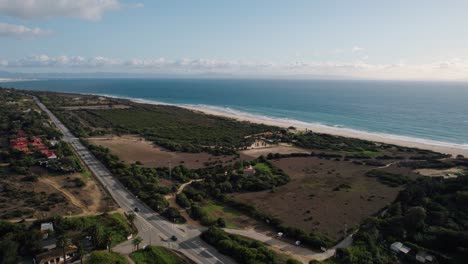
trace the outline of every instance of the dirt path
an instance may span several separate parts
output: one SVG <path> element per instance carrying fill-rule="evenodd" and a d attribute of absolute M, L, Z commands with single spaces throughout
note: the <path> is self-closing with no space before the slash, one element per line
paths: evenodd
<path fill-rule="evenodd" d="M 186 219 L 188 224 L 192 226 L 201 227 L 201 224 L 197 221 L 193 220 L 188 214 L 185 209 L 180 207 L 176 202 L 175 199 L 175 195 L 172 193 L 165 196 L 165 199 L 169 202 L 169 206 L 173 207 L 178 209 L 182 216 Z M 180 194 L 186 187 L 187 186 L 194 182 L 202 181 L 205 179 L 198 179 L 196 180 L 191 180 L 188 182 L 181 185 L 178 189 L 176 193 L 176 194 Z"/>
<path fill-rule="evenodd" d="M 398 164 L 400 162 L 394 162 L 390 163 L 380 167 L 377 167 L 377 169 L 382 169 L 387 168 L 395 164 Z"/>
<path fill-rule="evenodd" d="M 203 179 L 198 179 L 196 180 L 191 180 L 188 182 L 181 185 L 177 191 L 177 194 L 180 194 L 185 188 L 187 186 L 194 182 L 197 182 L 205 180 Z"/>
<path fill-rule="evenodd" d="M 81 209 L 83 214 L 89 213 L 89 211 L 87 207 L 71 193 L 55 182 L 49 179 L 45 178 L 40 178 L 39 181 L 48 185 L 52 187 L 63 194 L 64 195 L 65 195 L 72 204 Z"/>

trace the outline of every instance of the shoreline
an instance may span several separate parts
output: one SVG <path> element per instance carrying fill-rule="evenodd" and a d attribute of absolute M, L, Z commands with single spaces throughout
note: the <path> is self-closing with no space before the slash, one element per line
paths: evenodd
<path fill-rule="evenodd" d="M 202 113 L 234 119 L 240 121 L 244 121 L 287 128 L 293 126 L 300 131 L 310 130 L 314 132 L 371 141 L 373 142 L 390 144 L 413 148 L 425 149 L 446 154 L 450 154 L 454 156 L 461 155 L 468 158 L 468 144 L 460 144 L 422 139 L 383 133 L 362 131 L 349 128 L 327 126 L 319 123 L 309 123 L 301 121 L 289 119 L 283 119 L 252 114 L 247 112 L 242 115 L 237 115 L 233 112 L 241 112 L 236 110 L 231 113 L 219 110 L 223 107 L 204 105 L 178 104 L 168 103 L 139 98 L 134 98 L 122 96 L 117 96 L 106 94 L 91 94 L 105 97 L 123 99 L 138 103 L 158 105 L 170 105 L 179 107 Z"/>
<path fill-rule="evenodd" d="M 355 130 L 354 129 L 333 127 L 319 124 L 306 123 L 298 125 L 293 121 L 289 122 L 286 120 L 265 119 L 252 117 L 243 117 L 212 110 L 191 106 L 175 105 L 180 107 L 207 114 L 231 118 L 241 121 L 246 121 L 250 122 L 276 126 L 286 128 L 293 125 L 297 130 L 301 131 L 310 130 L 314 132 L 364 140 L 380 143 L 390 144 L 414 148 L 425 149 L 446 154 L 450 154 L 454 156 L 461 155 L 468 157 L 468 145 L 465 149 L 462 145 L 453 144 L 453 146 L 445 145 L 450 143 L 432 141 L 420 139 L 425 142 L 418 142 L 416 138 L 414 139 L 401 136 L 368 132 Z"/>

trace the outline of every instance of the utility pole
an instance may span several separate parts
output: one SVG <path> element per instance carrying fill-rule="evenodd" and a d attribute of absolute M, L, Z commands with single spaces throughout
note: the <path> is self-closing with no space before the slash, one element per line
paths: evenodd
<path fill-rule="evenodd" d="M 169 179 L 172 179 L 172 174 L 171 176 L 172 170 L 171 166 L 172 168 L 171 161 L 170 159 L 169 162 Z"/>

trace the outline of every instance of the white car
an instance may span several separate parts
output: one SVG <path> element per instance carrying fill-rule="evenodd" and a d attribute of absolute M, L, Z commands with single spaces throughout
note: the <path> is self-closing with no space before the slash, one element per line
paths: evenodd
<path fill-rule="evenodd" d="M 298 246 L 301 244 L 301 240 L 300 242 L 299 240 L 295 242 L 295 245 Z"/>

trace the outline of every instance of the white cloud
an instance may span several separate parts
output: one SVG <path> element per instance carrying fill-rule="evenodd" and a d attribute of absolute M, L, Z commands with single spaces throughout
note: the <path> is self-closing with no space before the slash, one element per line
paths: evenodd
<path fill-rule="evenodd" d="M 52 32 L 48 30 L 44 30 L 36 27 L 37 28 L 30 28 L 23 25 L 19 25 L 3 23 L 0 22 L 0 37 L 7 37 L 24 38 L 41 36 L 51 34 Z"/>
<path fill-rule="evenodd" d="M 101 20 L 103 13 L 109 10 L 117 9 L 121 7 L 121 5 L 118 0 L 0 0 L 0 14 L 10 16 L 17 17 L 23 19 L 37 19 L 61 17 L 72 17 L 90 20 Z"/>
<path fill-rule="evenodd" d="M 71 56 L 63 56 L 51 57 L 47 55 L 39 55 L 16 60 L 0 60 L 0 69 L 17 69 L 27 68 L 34 69 L 47 69 L 51 71 L 89 71 L 100 70 L 120 72 L 151 73 L 184 73 L 223 73 L 242 76 L 277 76 L 281 77 L 294 76 L 308 77 L 319 76 L 323 77 L 330 76 L 339 76 L 351 78 L 382 79 L 413 79 L 468 80 L 468 59 L 456 58 L 422 64 L 409 64 L 405 62 L 400 62 L 391 64 L 372 64 L 362 60 L 347 62 L 306 62 L 300 61 L 282 64 L 269 62 L 247 61 L 185 58 L 174 60 L 164 58 L 146 59 L 132 59 L 126 60 L 99 56 L 93 57 Z"/>
<path fill-rule="evenodd" d="M 364 48 L 357 46 L 353 46 L 352 51 L 352 53 L 358 53 L 364 51 Z"/>

